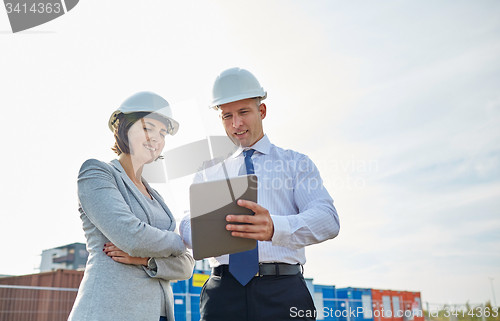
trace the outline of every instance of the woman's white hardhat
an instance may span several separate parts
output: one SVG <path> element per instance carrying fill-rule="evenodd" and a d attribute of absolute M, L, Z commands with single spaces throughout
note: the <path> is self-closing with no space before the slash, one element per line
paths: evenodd
<path fill-rule="evenodd" d="M 122 113 L 127 114 L 139 112 L 145 112 L 154 113 L 163 117 L 171 122 L 172 128 L 169 132 L 170 135 L 175 135 L 179 127 L 179 123 L 172 118 L 172 112 L 169 103 L 162 97 L 152 92 L 144 91 L 145 92 L 140 92 L 133 95 L 124 101 L 121 105 L 111 116 L 108 122 L 109 129 L 114 132 L 114 126 L 118 115 Z"/>
<path fill-rule="evenodd" d="M 247 70 L 236 67 L 234 68 L 228 69 L 220 73 L 217 77 L 214 83 L 212 93 L 212 100 L 210 104 L 210 108 L 218 109 L 218 106 L 224 104 L 249 98 L 253 98 L 260 97 L 263 101 L 267 96 L 267 92 L 261 87 L 259 82 L 255 76 Z"/>

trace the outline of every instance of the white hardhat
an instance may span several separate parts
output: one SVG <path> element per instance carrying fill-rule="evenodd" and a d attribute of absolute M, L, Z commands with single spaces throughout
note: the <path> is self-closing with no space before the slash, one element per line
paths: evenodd
<path fill-rule="evenodd" d="M 235 67 L 221 72 L 214 82 L 212 94 L 212 100 L 210 104 L 210 108 L 218 109 L 218 106 L 224 104 L 249 98 L 253 98 L 260 97 L 263 101 L 267 96 L 267 92 L 261 87 L 259 82 L 253 74 L 246 70 Z"/>
<path fill-rule="evenodd" d="M 109 129 L 114 132 L 115 123 L 119 114 L 129 114 L 139 112 L 153 113 L 161 116 L 171 122 L 173 128 L 169 129 L 169 135 L 175 135 L 179 127 L 179 123 L 172 118 L 172 112 L 169 103 L 162 97 L 154 93 L 145 91 L 146 92 L 140 92 L 133 95 L 124 101 L 121 105 L 111 116 L 108 122 Z"/>

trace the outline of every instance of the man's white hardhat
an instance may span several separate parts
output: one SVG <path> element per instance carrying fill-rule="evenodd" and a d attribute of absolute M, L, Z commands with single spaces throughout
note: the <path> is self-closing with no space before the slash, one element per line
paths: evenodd
<path fill-rule="evenodd" d="M 172 118 L 172 112 L 169 103 L 162 97 L 152 92 L 144 91 L 145 92 L 140 92 L 133 95 L 124 101 L 121 105 L 111 116 L 108 122 L 109 129 L 114 132 L 116 120 L 119 114 L 129 114 L 139 112 L 147 112 L 156 114 L 168 120 L 172 124 L 172 128 L 168 131 L 170 135 L 175 135 L 179 127 L 179 123 Z"/>
<path fill-rule="evenodd" d="M 259 97 L 263 100 L 267 97 L 267 93 L 260 84 L 256 77 L 247 70 L 236 67 L 236 68 L 227 69 L 218 75 L 214 83 L 212 93 L 212 100 L 210 104 L 210 108 L 218 109 L 218 106 L 224 104 L 249 98 L 254 98 Z"/>

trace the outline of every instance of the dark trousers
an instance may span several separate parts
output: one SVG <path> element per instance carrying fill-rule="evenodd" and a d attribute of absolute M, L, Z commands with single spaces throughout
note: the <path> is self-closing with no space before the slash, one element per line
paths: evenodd
<path fill-rule="evenodd" d="M 246 286 L 242 286 L 229 272 L 221 276 L 212 275 L 203 286 L 200 297 L 200 307 L 201 321 L 240 321 L 267 320 L 271 321 L 288 320 L 315 320 L 315 307 L 302 274 L 273 276 L 256 276 Z"/>

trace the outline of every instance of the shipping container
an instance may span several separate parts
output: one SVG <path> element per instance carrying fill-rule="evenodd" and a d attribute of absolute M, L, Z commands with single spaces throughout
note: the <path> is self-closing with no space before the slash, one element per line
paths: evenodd
<path fill-rule="evenodd" d="M 12 285 L 33 286 L 51 287 L 68 288 L 78 288 L 83 277 L 83 271 L 69 270 L 58 269 L 60 270 L 34 274 L 18 276 L 12 276 L 8 277 L 0 278 L 0 284 Z"/>
<path fill-rule="evenodd" d="M 199 270 L 195 270 L 191 279 L 182 281 L 173 282 L 172 286 L 174 294 L 174 313 L 176 321 L 198 321 L 200 318 L 199 307 L 200 309 L 200 296 L 202 287 L 210 275 L 210 272 Z"/>
<path fill-rule="evenodd" d="M 424 321 L 423 311 L 422 310 L 420 292 L 398 291 L 372 289 L 372 296 L 374 311 L 374 321 Z"/>
<path fill-rule="evenodd" d="M 391 295 L 391 299 L 393 315 L 393 321 L 404 321 L 404 311 L 403 296 L 403 292 L 401 291 L 390 291 Z"/>
<path fill-rule="evenodd" d="M 340 288 L 336 290 L 338 302 L 338 310 L 337 315 L 340 316 L 336 319 L 339 321 L 374 321 L 372 310 L 372 289 L 347 287 L 349 288 Z"/>
<path fill-rule="evenodd" d="M 391 301 L 392 294 L 392 290 L 383 290 L 371 289 L 372 294 L 373 312 L 373 317 L 374 321 L 394 321 L 393 317 L 392 300 Z"/>
<path fill-rule="evenodd" d="M 315 304 L 317 312 L 317 320 L 336 320 L 335 312 L 338 308 L 338 302 L 336 297 L 336 293 L 335 286 L 325 285 L 314 285 L 314 293 L 313 297 Z"/>
<path fill-rule="evenodd" d="M 403 304 L 405 311 L 404 321 L 424 321 L 423 308 L 422 310 L 421 297 L 420 292 L 415 292 L 403 291 Z"/>

